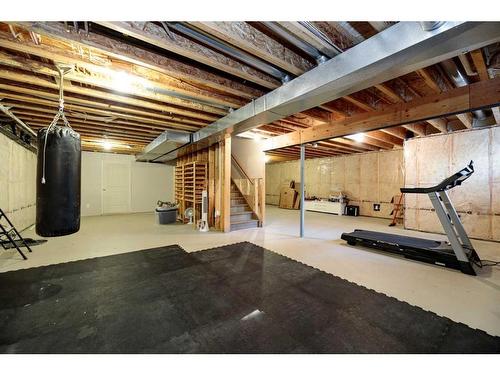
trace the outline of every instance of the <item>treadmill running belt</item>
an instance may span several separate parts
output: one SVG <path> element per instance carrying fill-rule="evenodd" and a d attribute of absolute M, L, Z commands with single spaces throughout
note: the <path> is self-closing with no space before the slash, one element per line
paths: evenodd
<path fill-rule="evenodd" d="M 358 238 L 363 240 L 378 241 L 394 244 L 398 244 L 400 246 L 419 248 L 424 248 L 431 249 L 440 247 L 442 243 L 438 241 L 406 236 L 385 233 L 372 231 L 360 230 L 356 230 L 353 232 L 346 234 L 350 236 Z"/>

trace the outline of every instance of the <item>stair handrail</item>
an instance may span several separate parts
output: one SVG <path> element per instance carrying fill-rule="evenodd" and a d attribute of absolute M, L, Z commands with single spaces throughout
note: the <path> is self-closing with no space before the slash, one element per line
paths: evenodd
<path fill-rule="evenodd" d="M 242 173 L 247 180 L 253 185 L 254 183 L 254 178 L 250 178 L 246 171 L 244 169 L 238 161 L 236 157 L 232 154 L 231 153 L 231 157 L 235 164 Z"/>
<path fill-rule="evenodd" d="M 263 200 L 264 198 L 261 193 L 262 185 L 262 178 L 251 178 L 245 170 L 238 161 L 236 157 L 231 154 L 232 161 L 237 168 L 242 174 L 245 179 L 250 183 L 252 187 L 253 197 L 253 201 L 249 199 L 249 195 L 248 197 L 242 194 L 244 198 L 257 216 L 261 223 L 263 219 Z"/>

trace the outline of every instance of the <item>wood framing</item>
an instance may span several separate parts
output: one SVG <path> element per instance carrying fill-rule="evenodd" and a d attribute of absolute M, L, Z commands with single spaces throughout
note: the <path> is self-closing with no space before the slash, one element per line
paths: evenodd
<path fill-rule="evenodd" d="M 231 210 L 231 145 L 231 138 L 229 135 L 224 138 L 223 166 L 222 197 L 222 210 L 223 231 L 228 233 L 231 229 L 231 216 L 230 218 Z"/>
<path fill-rule="evenodd" d="M 488 81 L 484 81 L 451 90 L 445 93 L 417 99 L 407 103 L 399 103 L 388 107 L 382 110 L 353 116 L 344 120 L 333 122 L 329 124 L 321 125 L 279 136 L 266 140 L 264 150 L 268 150 L 317 141 L 362 132 L 411 123 L 458 113 L 469 112 L 476 109 L 487 107 L 500 106 L 500 77 Z"/>

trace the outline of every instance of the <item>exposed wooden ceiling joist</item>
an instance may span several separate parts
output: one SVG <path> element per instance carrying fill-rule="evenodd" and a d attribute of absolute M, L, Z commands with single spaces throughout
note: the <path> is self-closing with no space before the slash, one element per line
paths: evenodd
<path fill-rule="evenodd" d="M 27 29 L 48 38 L 52 38 L 67 45 L 69 51 L 74 51 L 75 55 L 91 60 L 92 56 L 104 55 L 119 61 L 123 61 L 153 70 L 184 82 L 214 89 L 226 93 L 251 99 L 262 95 L 263 91 L 251 87 L 208 71 L 151 51 L 128 44 L 126 42 L 111 38 L 92 32 L 82 34 L 71 28 L 67 29 L 61 24 L 57 22 L 16 22 L 11 23 Z"/>
<path fill-rule="evenodd" d="M 325 125 L 321 125 L 294 132 L 267 140 L 265 149 L 281 148 L 291 145 L 312 142 L 323 139 L 327 139 L 399 125 L 420 121 L 431 118 L 443 117 L 450 114 L 468 112 L 478 108 L 489 107 L 500 105 L 500 77 L 487 81 L 483 81 L 451 90 L 445 93 L 417 99 L 407 103 L 399 103 L 388 107 L 383 110 L 361 114 Z"/>
<path fill-rule="evenodd" d="M 297 76 L 312 68 L 313 64 L 260 31 L 245 22 L 188 22 L 193 26 L 232 45 L 256 56 L 287 71 L 288 72 Z"/>
<path fill-rule="evenodd" d="M 178 34 L 173 33 L 169 36 L 162 27 L 150 22 L 95 22 L 98 24 L 107 28 L 157 47 L 203 64 L 215 69 L 254 83 L 268 89 L 273 89 L 279 86 L 280 82 L 250 67 L 244 65 L 235 60 L 233 60 L 222 54 L 195 43 L 184 37 Z"/>

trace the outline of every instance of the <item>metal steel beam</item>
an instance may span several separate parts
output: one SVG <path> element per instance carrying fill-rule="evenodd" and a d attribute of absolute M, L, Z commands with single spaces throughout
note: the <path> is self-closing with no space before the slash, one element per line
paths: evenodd
<path fill-rule="evenodd" d="M 419 22 L 400 22 L 298 77 L 284 85 L 240 108 L 193 134 L 193 143 L 197 143 L 197 148 L 203 148 L 220 140 L 224 134 L 237 134 L 339 98 L 439 62 L 465 52 L 500 41 L 500 22 L 447 22 L 432 31 L 424 31 Z M 176 158 L 178 154 L 172 153 L 171 158 Z"/>

